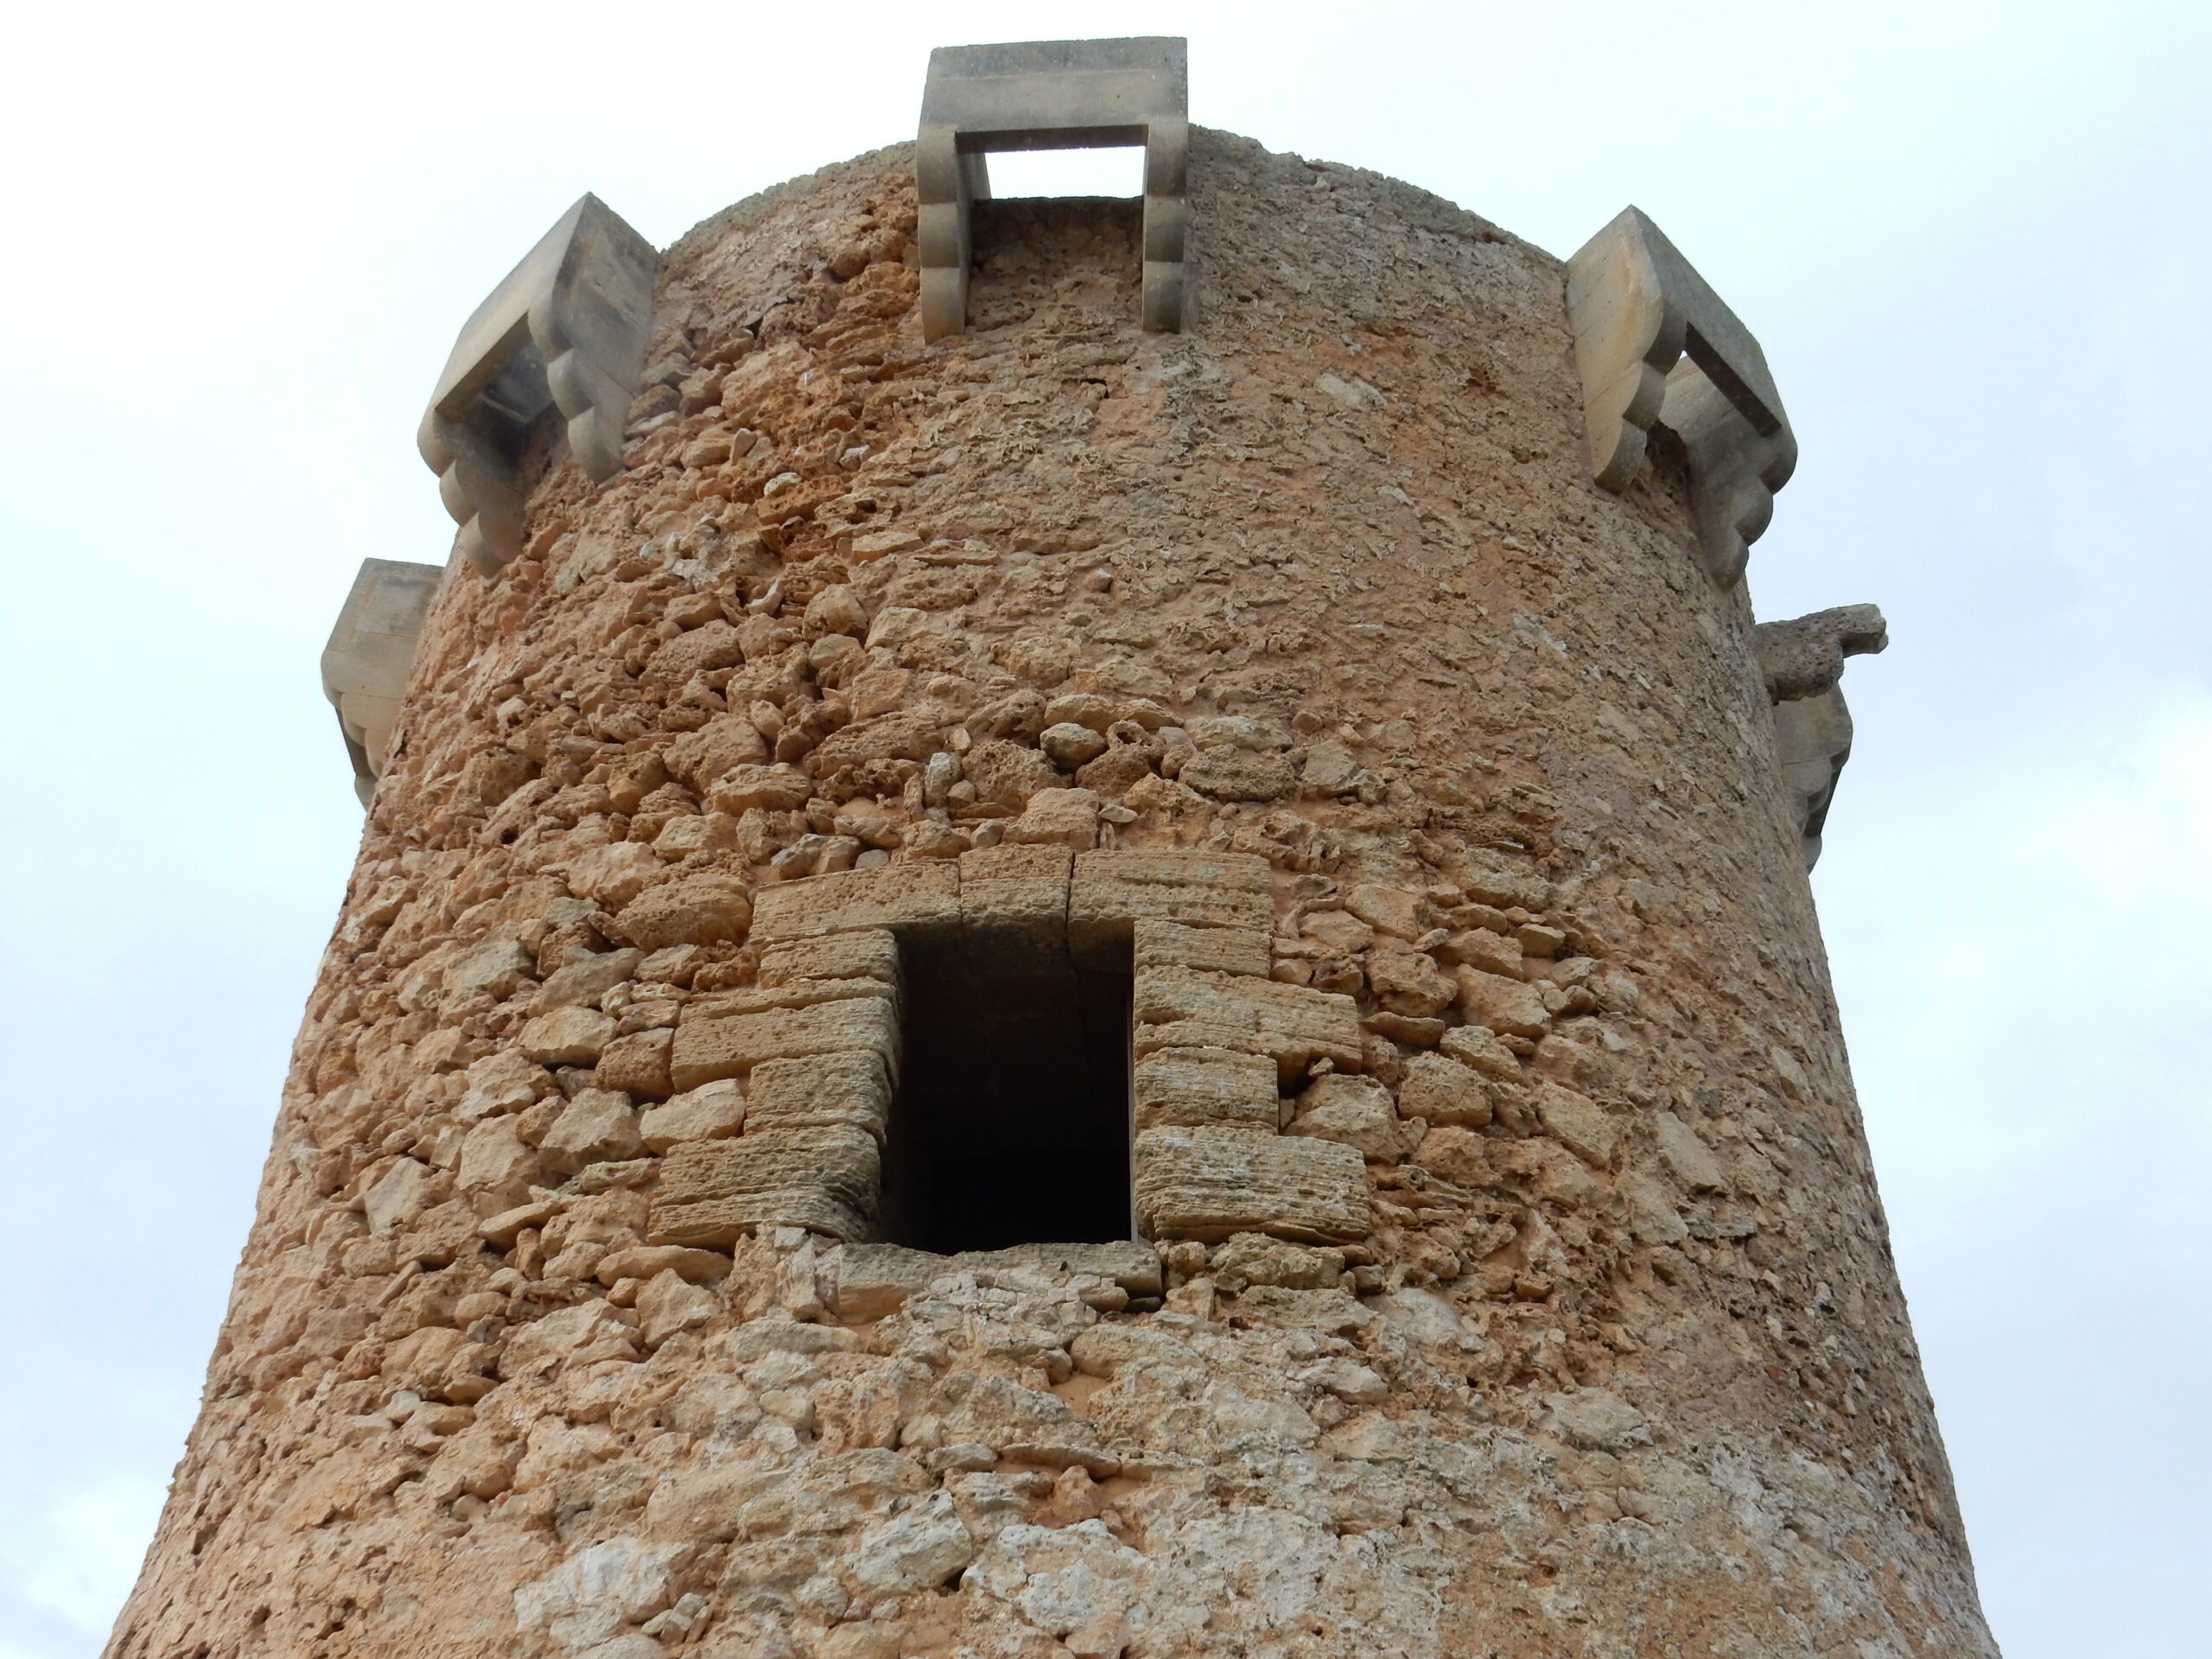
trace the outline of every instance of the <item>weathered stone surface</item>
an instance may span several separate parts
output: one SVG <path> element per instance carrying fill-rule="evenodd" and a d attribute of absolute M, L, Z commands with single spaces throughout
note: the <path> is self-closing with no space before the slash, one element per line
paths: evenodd
<path fill-rule="evenodd" d="M 637 1116 L 626 1096 L 606 1089 L 586 1089 L 570 1101 L 546 1133 L 539 1149 L 547 1161 L 558 1169 L 572 1173 L 588 1165 L 632 1158 L 644 1148 Z"/>
<path fill-rule="evenodd" d="M 523 1029 L 520 1044 L 524 1056 L 540 1065 L 591 1065 L 615 1033 L 615 1020 L 594 1009 L 569 1005 L 531 1020 Z"/>
<path fill-rule="evenodd" d="M 1587 1163 L 1600 1169 L 1611 1164 L 1618 1142 L 1621 1128 L 1601 1107 L 1583 1095 L 1552 1082 L 1542 1082 L 1535 1090 L 1534 1101 L 1545 1131 Z"/>
<path fill-rule="evenodd" d="M 1423 1118 L 1431 1123 L 1480 1128 L 1491 1122 L 1494 1108 L 1483 1077 L 1469 1067 L 1441 1054 L 1423 1054 L 1408 1061 L 1397 1098 L 1405 1116 Z"/>
<path fill-rule="evenodd" d="M 880 1141 L 885 1132 L 892 1089 L 881 1056 L 873 1052 L 827 1052 L 803 1059 L 772 1059 L 755 1065 L 747 1081 L 749 1117 L 756 1128 L 767 1128 L 842 1125 L 861 1128 Z"/>
<path fill-rule="evenodd" d="M 747 1101 L 735 1081 L 721 1080 L 704 1084 L 643 1112 L 640 1120 L 641 1136 L 647 1149 L 658 1154 L 683 1141 L 726 1138 L 740 1132 L 745 1123 Z"/>
<path fill-rule="evenodd" d="M 1202 855 L 1164 849 L 1117 850 L 1083 853 L 1076 860 L 1070 893 L 1069 932 L 1071 945 L 1079 955 L 1108 957 L 1128 945 L 1136 919 L 1157 919 L 1188 925 L 1236 927 L 1265 933 L 1272 925 L 1271 877 L 1264 859 L 1240 855 Z"/>
<path fill-rule="evenodd" d="M 895 937 L 886 929 L 853 931 L 776 945 L 763 952 L 758 974 L 763 987 L 790 987 L 810 981 L 846 981 L 869 979 L 895 988 L 899 982 L 899 959 Z"/>
<path fill-rule="evenodd" d="M 855 997 L 798 1007 L 685 1022 L 677 1032 L 671 1059 L 671 1080 L 677 1090 L 690 1090 L 718 1078 L 743 1076 L 762 1061 L 861 1051 L 877 1057 L 887 1067 L 896 1066 L 898 1033 L 893 1005 L 887 997 Z"/>
<path fill-rule="evenodd" d="M 1239 1232 L 1262 1232 L 1302 1241 L 1338 1242 L 1364 1238 L 1372 1228 L 1363 1165 L 1357 1151 L 1332 1142 L 1240 1129 L 1163 1128 L 1145 1131 L 1137 1137 L 1135 1188 L 1139 1218 L 1146 1232 L 1154 1237 L 1224 1238 Z"/>
<path fill-rule="evenodd" d="M 1135 1122 L 1139 1130 L 1167 1125 L 1277 1128 L 1280 1109 L 1276 1066 L 1268 1056 L 1220 1048 L 1159 1048 L 1136 1061 L 1134 1075 Z"/>
<path fill-rule="evenodd" d="M 635 1100 L 661 1100 L 672 1092 L 671 1058 L 674 1034 L 671 1029 L 651 1029 L 613 1039 L 600 1052 L 594 1070 L 594 1080 L 598 1086 L 626 1093 Z"/>
<path fill-rule="evenodd" d="M 989 948 L 1004 941 L 992 936 L 1014 934 L 1038 949 L 1050 944 L 1064 949 L 1072 851 L 1061 845 L 1003 845 L 965 853 L 958 859 L 959 900 L 963 925 L 969 935 L 970 948 Z"/>
<path fill-rule="evenodd" d="M 1184 1026 L 1242 1034 L 1234 1041 L 1208 1045 L 1267 1053 L 1274 1059 L 1285 1082 L 1303 1073 L 1318 1059 L 1327 1059 L 1340 1069 L 1357 1070 L 1364 1063 L 1357 1007 L 1351 997 L 1279 982 L 1177 968 L 1147 969 L 1136 975 L 1135 1017 L 1140 1026 L 1163 1033 Z M 1138 1043 L 1141 1052 L 1151 1033 L 1141 1028 Z"/>
<path fill-rule="evenodd" d="M 765 1225 L 800 1226 L 842 1238 L 858 1236 L 875 1208 L 880 1160 L 874 1138 L 848 1125 L 748 1131 L 734 1139 L 683 1143 L 664 1158 L 659 1190 L 654 1198 L 650 1243 L 727 1246 L 749 1228 Z"/>
<path fill-rule="evenodd" d="M 642 950 L 654 950 L 681 944 L 704 944 L 743 938 L 752 918 L 752 905 L 742 885 L 728 878 L 709 876 L 672 881 L 647 890 L 623 909 L 614 921 L 623 936 Z"/>
<path fill-rule="evenodd" d="M 950 864 L 920 862 L 820 876 L 760 890 L 752 937 L 765 947 L 853 930 L 947 930 L 957 925 L 960 912 L 957 866 Z"/>
<path fill-rule="evenodd" d="M 1134 927 L 1134 957 L 1135 969 L 1180 967 L 1226 974 L 1267 977 L 1272 963 L 1268 936 L 1260 931 L 1231 927 L 1196 927 L 1154 918 L 1139 920 Z"/>
<path fill-rule="evenodd" d="M 1332 1073 L 1315 1080 L 1295 1101 L 1293 1118 L 1283 1131 L 1287 1135 L 1317 1138 L 1348 1146 L 1370 1161 L 1393 1162 L 1406 1155 L 1419 1141 L 1418 1127 L 1401 1122 L 1390 1091 L 1373 1078 Z"/>
<path fill-rule="evenodd" d="M 1458 972 L 1459 1008 L 1469 1022 L 1503 1034 L 1530 1038 L 1541 1037 L 1550 1029 L 1550 1016 L 1535 986 L 1473 968 L 1461 966 Z"/>

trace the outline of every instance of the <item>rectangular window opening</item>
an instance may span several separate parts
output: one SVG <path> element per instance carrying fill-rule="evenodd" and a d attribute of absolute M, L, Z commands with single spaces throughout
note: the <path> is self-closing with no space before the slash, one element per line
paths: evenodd
<path fill-rule="evenodd" d="M 1000 200 L 1046 198 L 1133 198 L 1143 195 L 1145 149 L 1141 145 L 1105 148 L 1002 150 L 989 151 L 988 167 L 992 197 Z"/>
<path fill-rule="evenodd" d="M 1076 967 L 1061 938 L 1043 940 L 1013 932 L 1001 938 L 903 944 L 902 1076 L 891 1109 L 884 1165 L 882 1231 L 886 1241 L 944 1254 L 1034 1243 L 1101 1243 L 1132 1237 L 1130 1050 L 1133 976 L 1128 955 L 1106 971 Z"/>

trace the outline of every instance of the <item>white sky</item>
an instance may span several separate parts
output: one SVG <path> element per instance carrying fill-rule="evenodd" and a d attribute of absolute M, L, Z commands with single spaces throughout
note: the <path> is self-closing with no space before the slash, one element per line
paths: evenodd
<path fill-rule="evenodd" d="M 315 657 L 361 557 L 442 561 L 452 532 L 411 435 L 460 321 L 586 188 L 663 245 L 725 203 L 790 175 L 911 134 L 930 45 L 1043 36 L 1187 33 L 1195 118 L 1301 154 L 1372 167 L 1426 186 L 1563 255 L 1631 200 L 1653 214 L 1763 339 L 1804 454 L 1751 570 L 1763 615 L 1876 601 L 1896 644 L 1850 671 L 1859 736 L 1816 880 L 1878 1169 L 1994 1627 L 2012 1659 L 2202 1655 L 2212 1623 L 2205 1084 L 2212 968 L 2189 944 L 2212 926 L 2212 683 L 2198 402 L 2212 385 L 2204 93 L 2212 10 L 2200 4 L 1668 3 L 889 6 L 262 5 L 46 5 L 13 16 L 0 73 L 9 233 L 0 266 L 1 817 L 0 1111 L 13 1164 L 0 1229 L 12 1289 L 0 1353 L 0 1659 L 92 1656 L 131 1579 L 189 1420 L 263 1161 L 286 1049 L 354 850 L 359 820 Z"/>

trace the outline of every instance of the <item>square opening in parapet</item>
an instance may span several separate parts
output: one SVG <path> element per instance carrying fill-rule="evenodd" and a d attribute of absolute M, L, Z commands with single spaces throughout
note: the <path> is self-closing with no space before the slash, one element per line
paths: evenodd
<path fill-rule="evenodd" d="M 969 934 L 939 942 L 901 941 L 904 991 L 901 1077 L 890 1116 L 883 1176 L 882 1236 L 887 1241 L 944 1254 L 1032 1243 L 1097 1243 L 1132 1237 L 1130 1030 L 1134 980 L 1127 945 L 1110 967 L 1077 966 L 1058 929 L 1049 934 Z"/>

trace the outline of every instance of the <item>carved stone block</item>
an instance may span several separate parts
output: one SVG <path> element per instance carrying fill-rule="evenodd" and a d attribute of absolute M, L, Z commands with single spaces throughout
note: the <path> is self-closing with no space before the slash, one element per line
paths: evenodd
<path fill-rule="evenodd" d="M 1753 336 L 1648 217 L 1630 206 L 1568 260 L 1567 311 L 1582 385 L 1591 467 L 1601 487 L 1624 490 L 1642 466 L 1649 430 L 1657 423 L 1677 433 L 1688 450 L 1693 487 L 1692 512 L 1707 572 L 1724 588 L 1740 580 L 1751 543 L 1763 533 L 1771 516 L 1773 493 L 1785 485 L 1796 464 L 1796 445 L 1762 352 Z"/>
<path fill-rule="evenodd" d="M 1135 1198 L 1141 1226 L 1147 1236 L 1219 1240 L 1238 1232 L 1260 1232 L 1308 1242 L 1344 1243 L 1365 1238 L 1373 1225 L 1364 1163 L 1358 1151 L 1337 1142 L 1227 1128 L 1162 1128 L 1145 1131 L 1136 1140 Z"/>
<path fill-rule="evenodd" d="M 556 408 L 566 422 L 569 449 L 588 478 L 600 482 L 620 471 L 628 408 L 649 346 L 651 308 L 661 259 L 651 244 L 592 194 L 575 204 L 471 315 L 452 351 L 417 433 L 418 449 L 440 480 L 441 497 L 461 527 L 461 549 L 486 575 L 495 573 L 521 551 L 523 501 L 519 461 L 531 428 Z"/>
<path fill-rule="evenodd" d="M 974 200 L 988 198 L 988 151 L 1142 145 L 1145 150 L 1141 320 L 1147 331 L 1177 332 L 1182 327 L 1189 137 L 1185 41 L 1179 38 L 1154 38 L 1033 42 L 938 48 L 931 54 L 917 145 L 923 325 L 928 340 L 964 332 Z"/>
<path fill-rule="evenodd" d="M 354 773 L 356 792 L 365 808 L 386 764 L 392 731 L 402 706 L 420 630 L 444 572 L 435 565 L 373 559 L 364 560 L 322 654 L 320 669 L 324 693 L 335 709 Z"/>

